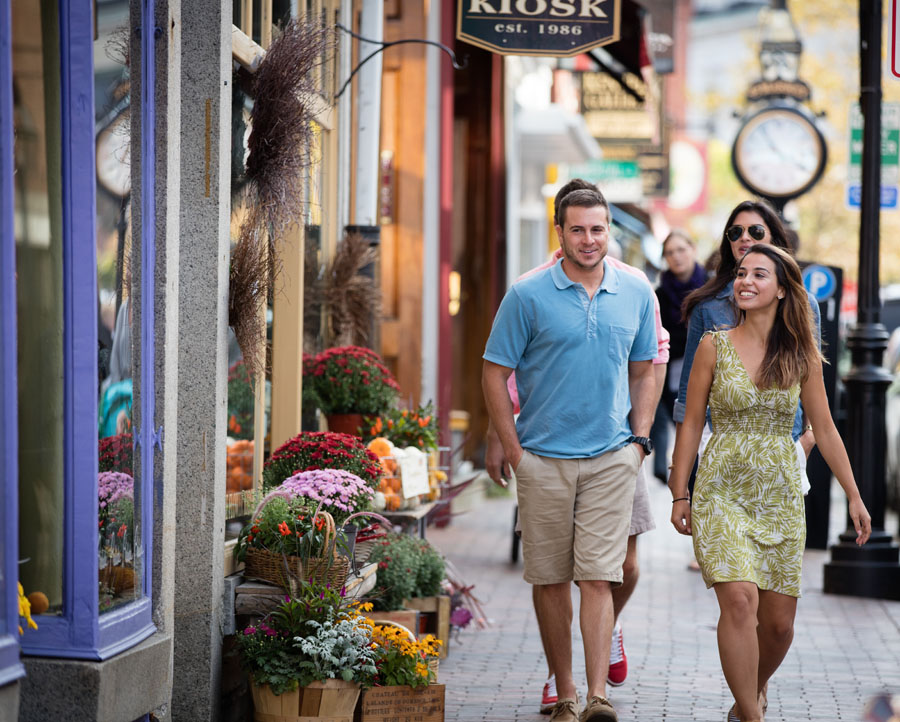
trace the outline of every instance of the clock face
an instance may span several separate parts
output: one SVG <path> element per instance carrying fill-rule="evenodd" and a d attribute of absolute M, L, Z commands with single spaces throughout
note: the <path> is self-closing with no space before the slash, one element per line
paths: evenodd
<path fill-rule="evenodd" d="M 739 131 L 733 148 L 733 163 L 738 176 L 743 184 L 759 195 L 778 198 L 789 198 L 797 196 L 809 189 L 818 179 L 824 167 L 826 155 L 826 148 L 824 139 L 811 120 L 799 111 L 787 108 L 770 108 L 759 112 L 746 121 Z"/>
<path fill-rule="evenodd" d="M 98 180 L 105 189 L 114 195 L 124 197 L 131 191 L 130 141 L 131 142 L 126 114 L 121 114 L 100 132 L 96 141 L 96 163 Z"/>

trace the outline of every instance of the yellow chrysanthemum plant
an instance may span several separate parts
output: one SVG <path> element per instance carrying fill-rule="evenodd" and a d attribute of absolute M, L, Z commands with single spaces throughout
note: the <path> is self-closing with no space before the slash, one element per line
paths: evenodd
<path fill-rule="evenodd" d="M 33 621 L 31 614 L 31 604 L 28 598 L 25 596 L 23 587 L 21 583 L 18 583 L 18 608 L 19 616 L 25 619 L 27 626 L 32 629 L 38 629 L 38 625 Z M 24 635 L 24 630 L 20 624 L 18 630 L 20 635 Z"/>
<path fill-rule="evenodd" d="M 417 641 L 405 628 L 388 624 L 374 624 L 372 633 L 373 645 L 377 649 L 375 682 L 376 686 L 408 686 L 414 688 L 427 686 L 435 680 L 436 674 L 430 662 L 437 659 L 443 642 L 430 634 Z"/>

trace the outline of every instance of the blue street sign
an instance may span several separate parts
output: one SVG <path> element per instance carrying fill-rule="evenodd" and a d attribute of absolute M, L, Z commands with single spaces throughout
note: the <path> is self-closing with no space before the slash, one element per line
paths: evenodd
<path fill-rule="evenodd" d="M 825 266 L 813 264 L 808 266 L 803 270 L 802 274 L 804 285 L 809 292 L 820 302 L 825 301 L 832 297 L 836 290 L 836 279 L 832 270 Z"/>
<path fill-rule="evenodd" d="M 882 185 L 880 189 L 880 207 L 883 209 L 898 209 L 898 186 L 886 186 Z M 847 186 L 847 205 L 851 208 L 860 208 L 861 204 L 861 184 L 852 184 Z"/>

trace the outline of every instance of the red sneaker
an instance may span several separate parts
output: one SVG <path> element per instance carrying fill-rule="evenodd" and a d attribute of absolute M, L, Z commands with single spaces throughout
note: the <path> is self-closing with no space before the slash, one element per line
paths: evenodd
<path fill-rule="evenodd" d="M 614 628 L 612 636 L 607 683 L 612 686 L 616 687 L 621 686 L 625 682 L 627 675 L 627 658 L 624 647 L 622 631 L 621 626 L 617 623 Z"/>
<path fill-rule="evenodd" d="M 551 675 L 547 680 L 543 688 L 540 709 L 541 714 L 550 714 L 558 701 L 558 697 L 555 680 L 555 675 Z"/>

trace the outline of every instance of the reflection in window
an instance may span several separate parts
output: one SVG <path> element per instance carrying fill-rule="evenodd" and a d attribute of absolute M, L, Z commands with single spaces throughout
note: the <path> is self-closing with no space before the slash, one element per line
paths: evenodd
<path fill-rule="evenodd" d="M 137 401 L 132 372 L 137 368 L 135 343 L 140 332 L 136 322 L 133 299 L 139 288 L 132 283 L 132 264 L 139 262 L 138 250 L 133 247 L 130 223 L 130 82 L 126 64 L 128 35 L 128 5 L 100 3 L 97 17 L 98 37 L 94 44 L 94 67 L 97 177 L 96 210 L 96 233 L 98 276 L 98 362 L 99 376 L 98 401 L 98 532 L 99 603 L 101 613 L 141 596 L 140 542 L 140 460 L 135 451 L 132 426 L 133 410 Z"/>
<path fill-rule="evenodd" d="M 267 373 L 262 383 L 258 383 L 249 369 L 255 365 L 257 369 L 265 369 L 270 365 L 263 359 L 257 359 L 255 364 L 245 359 L 233 331 L 229 329 L 228 360 L 229 364 L 227 392 L 228 429 L 226 459 L 226 541 L 236 537 L 256 503 L 255 479 L 259 478 L 268 433 L 269 377 Z M 248 212 L 245 167 L 248 151 L 248 141 L 253 100 L 242 88 L 238 81 L 232 84 L 232 159 L 231 198 L 232 273 L 230 294 L 249 302 L 259 296 L 239 290 L 261 282 L 271 289 L 268 277 L 270 270 L 267 255 L 249 266 L 235 263 L 235 250 Z M 270 308 L 260 308 L 260 324 L 265 324 L 268 337 L 271 327 Z M 244 269 L 244 273 L 234 273 L 236 267 Z"/>
<path fill-rule="evenodd" d="M 35 613 L 61 613 L 63 602 L 64 465 L 63 458 L 64 369 L 63 338 L 63 251 L 61 197 L 61 152 L 58 19 L 56 3 L 12 0 L 14 130 L 15 134 L 15 241 L 16 245 L 19 466 L 19 577 L 26 594 L 42 601 L 34 606 Z"/>

